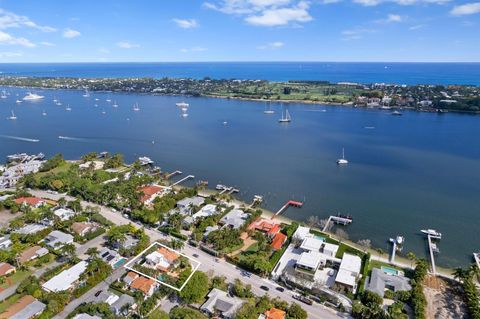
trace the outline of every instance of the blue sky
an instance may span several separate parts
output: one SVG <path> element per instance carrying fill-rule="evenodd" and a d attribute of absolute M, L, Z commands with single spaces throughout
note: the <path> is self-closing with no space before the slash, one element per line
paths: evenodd
<path fill-rule="evenodd" d="M 102 0 L 96 1 L 30 0 L 0 0 L 0 62 L 34 62 L 205 61 L 420 61 L 438 62 L 443 61 L 480 62 L 480 2 L 449 0 L 207 0 L 149 0 L 124 1 Z"/>

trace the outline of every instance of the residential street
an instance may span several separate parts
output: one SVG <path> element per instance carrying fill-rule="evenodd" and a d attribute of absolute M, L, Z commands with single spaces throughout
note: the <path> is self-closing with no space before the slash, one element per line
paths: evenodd
<path fill-rule="evenodd" d="M 214 257 L 204 252 L 197 248 L 186 245 L 182 252 L 190 256 L 196 253 L 200 256 L 196 259 L 201 262 L 199 270 L 206 272 L 213 271 L 214 274 L 224 276 L 231 282 L 236 278 L 241 279 L 244 284 L 250 284 L 254 293 L 258 295 L 268 294 L 273 297 L 278 297 L 288 302 L 295 302 L 300 304 L 308 313 L 308 318 L 321 319 L 345 318 L 349 316 L 337 313 L 333 310 L 322 305 L 316 304 L 309 306 L 293 299 L 293 293 L 288 290 L 281 292 L 274 289 L 279 286 L 273 281 L 252 274 L 249 278 L 241 275 L 242 270 L 237 267 L 222 260 L 216 262 Z M 81 206 L 98 206 L 102 215 L 115 224 L 119 225 L 132 223 L 138 227 L 144 227 L 141 224 L 135 223 L 128 219 L 106 207 L 83 201 Z M 33 190 L 30 192 L 35 196 L 57 200 L 61 197 L 64 197 L 68 200 L 74 200 L 74 198 L 57 194 L 51 194 L 45 191 Z M 145 228 L 146 235 L 149 235 L 152 241 L 160 239 L 169 239 L 169 237 L 156 230 Z M 88 293 L 80 298 L 75 300 L 76 303 L 80 304 L 88 299 Z M 267 292 L 259 288 L 263 285 L 267 286 L 270 290 Z M 100 290 L 96 287 L 89 291 L 89 293 Z"/>

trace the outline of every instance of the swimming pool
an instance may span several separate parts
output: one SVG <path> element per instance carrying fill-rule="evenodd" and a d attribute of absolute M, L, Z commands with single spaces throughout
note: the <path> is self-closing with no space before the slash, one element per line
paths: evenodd
<path fill-rule="evenodd" d="M 382 266 L 381 269 L 384 273 L 391 275 L 398 275 L 398 270 L 396 270 L 396 269 L 384 266 Z"/>
<path fill-rule="evenodd" d="M 126 263 L 127 260 L 124 258 L 122 258 L 116 262 L 113 266 L 114 269 L 116 269 L 120 267 L 121 266 Z"/>

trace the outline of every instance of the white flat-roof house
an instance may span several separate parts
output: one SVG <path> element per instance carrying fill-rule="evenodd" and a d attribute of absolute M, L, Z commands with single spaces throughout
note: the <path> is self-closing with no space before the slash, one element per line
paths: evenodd
<path fill-rule="evenodd" d="M 70 219 L 75 216 L 76 213 L 73 210 L 64 208 L 59 208 L 54 211 L 54 215 L 58 217 L 61 221 L 65 221 Z"/>
<path fill-rule="evenodd" d="M 5 249 L 9 248 L 12 244 L 12 242 L 10 238 L 10 235 L 5 235 L 1 237 L 0 238 L 0 249 Z"/>
<path fill-rule="evenodd" d="M 336 284 L 340 284 L 353 291 L 357 290 L 356 289 L 357 281 L 359 277 L 361 269 L 362 262 L 360 257 L 346 253 L 344 253 L 337 275 L 335 280 Z"/>
<path fill-rule="evenodd" d="M 85 271 L 88 263 L 85 261 L 81 261 L 70 268 L 63 271 L 43 284 L 42 288 L 50 292 L 56 292 L 65 291 L 71 289 L 79 279 L 81 274 Z"/>
<path fill-rule="evenodd" d="M 296 263 L 296 269 L 301 271 L 305 270 L 313 276 L 320 266 L 320 265 L 324 265 L 326 261 L 322 254 L 320 252 L 314 251 L 310 251 L 306 252 L 303 252 L 300 257 L 300 258 Z"/>
<path fill-rule="evenodd" d="M 314 237 L 306 237 L 302 242 L 302 243 L 300 246 L 301 249 L 305 251 L 312 251 L 319 252 L 325 240 Z"/>
<path fill-rule="evenodd" d="M 337 245 L 325 242 L 323 245 L 323 251 L 322 249 L 323 254 L 327 255 L 331 257 L 335 257 L 339 248 L 339 246 Z"/>

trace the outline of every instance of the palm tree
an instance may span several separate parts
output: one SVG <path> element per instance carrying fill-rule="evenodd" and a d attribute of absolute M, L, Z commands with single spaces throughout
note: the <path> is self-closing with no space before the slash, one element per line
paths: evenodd
<path fill-rule="evenodd" d="M 467 271 L 460 267 L 456 267 L 458 268 L 455 268 L 452 274 L 456 280 L 463 281 L 468 275 L 468 271 Z"/>
<path fill-rule="evenodd" d="M 97 247 L 91 247 L 87 249 L 86 254 L 90 256 L 92 259 L 96 257 L 97 257 L 97 256 L 99 252 Z"/>
<path fill-rule="evenodd" d="M 409 259 L 411 262 L 411 268 L 413 268 L 413 264 L 415 260 L 416 262 L 417 258 L 416 256 L 413 252 L 409 251 L 411 252 L 408 252 L 406 256 L 408 260 Z"/>

